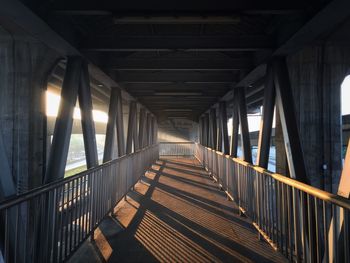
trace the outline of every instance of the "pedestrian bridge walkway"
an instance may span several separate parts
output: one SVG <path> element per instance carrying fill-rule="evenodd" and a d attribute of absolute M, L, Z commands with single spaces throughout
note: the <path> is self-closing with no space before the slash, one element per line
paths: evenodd
<path fill-rule="evenodd" d="M 127 195 L 127 198 L 120 202 L 114 210 L 113 216 L 105 219 L 95 233 L 95 242 L 86 241 L 83 245 L 71 258 L 70 262 L 152 262 L 156 261 L 169 262 L 282 262 L 287 261 L 283 255 L 275 251 L 267 242 L 258 240 L 258 233 L 248 218 L 239 215 L 239 210 L 235 203 L 227 199 L 226 194 L 193 157 L 172 157 L 168 158 L 160 158 Z"/>

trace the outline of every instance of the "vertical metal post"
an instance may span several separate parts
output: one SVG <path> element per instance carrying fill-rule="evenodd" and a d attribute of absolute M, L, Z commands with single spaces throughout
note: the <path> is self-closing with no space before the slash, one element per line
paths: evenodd
<path fill-rule="evenodd" d="M 73 122 L 73 115 L 74 109 L 77 99 L 80 79 L 81 75 L 82 59 L 79 57 L 69 57 L 67 63 L 66 71 L 62 87 L 60 104 L 55 126 L 49 160 L 45 176 L 45 183 L 49 183 L 57 180 L 63 178 L 68 154 L 69 145 Z"/>
<path fill-rule="evenodd" d="M 217 131 L 217 135 L 216 150 L 221 152 L 222 150 L 223 141 L 222 134 L 221 117 L 220 108 L 219 111 L 218 117 L 217 121 L 218 119 Z"/>
<path fill-rule="evenodd" d="M 261 120 L 260 127 L 258 146 L 257 164 L 261 167 L 266 168 L 268 167 L 269 154 L 270 150 L 270 146 L 271 134 L 273 118 L 275 102 L 275 91 L 273 75 L 273 70 L 270 63 L 267 68 L 266 80 L 264 90 L 263 116 Z"/>
<path fill-rule="evenodd" d="M 226 106 L 226 102 L 223 101 L 219 103 L 220 122 L 221 138 L 222 136 L 223 144 L 223 153 L 225 154 L 229 154 L 230 149 L 229 148 L 228 129 L 227 126 L 227 119 Z"/>
<path fill-rule="evenodd" d="M 134 133 L 136 128 L 134 125 L 136 122 L 135 123 L 136 115 L 136 103 L 135 101 L 131 101 L 130 103 L 129 110 L 129 119 L 128 124 L 127 139 L 126 150 L 126 154 L 128 154 L 132 153 L 132 149 Z M 135 147 L 135 144 L 134 145 Z"/>
<path fill-rule="evenodd" d="M 88 68 L 88 64 L 84 63 L 82 67 L 80 83 L 79 92 L 78 90 L 79 105 L 81 113 L 81 120 L 84 142 L 85 152 L 86 158 L 87 168 L 91 168 L 98 165 L 98 158 L 96 140 L 95 133 L 95 129 L 92 111 L 92 103 L 90 85 L 89 73 Z"/>
<path fill-rule="evenodd" d="M 243 157 L 246 162 L 252 163 L 252 159 L 251 148 L 249 130 L 247 116 L 246 102 L 245 97 L 245 93 L 244 88 L 240 87 L 237 91 L 238 112 L 240 124 L 241 126 L 241 137 L 242 145 Z"/>
<path fill-rule="evenodd" d="M 216 110 L 217 109 L 213 108 L 209 110 L 211 111 L 210 112 L 211 132 L 212 143 L 211 147 L 212 149 L 216 149 L 217 143 L 217 125 Z"/>
<path fill-rule="evenodd" d="M 116 88 L 112 88 L 111 91 L 110 99 L 108 116 L 108 120 L 106 129 L 106 133 L 104 151 L 103 162 L 106 162 L 112 159 L 113 148 L 115 136 L 115 129 L 118 104 L 117 106 L 118 94 L 118 89 Z"/>
<path fill-rule="evenodd" d="M 276 58 L 273 62 L 274 79 L 274 83 L 276 88 L 276 105 L 279 110 L 282 128 L 286 151 L 288 164 L 290 172 L 291 177 L 305 183 L 309 182 L 308 181 L 306 175 L 306 170 L 303 155 L 299 134 L 298 129 L 297 121 L 295 115 L 293 95 L 292 93 L 287 66 L 285 58 Z"/>
<path fill-rule="evenodd" d="M 230 154 L 231 156 L 235 158 L 237 157 L 238 141 L 239 122 L 238 111 L 238 109 L 237 94 L 235 89 L 233 92 L 233 102 L 232 121 L 232 127 L 231 142 L 230 147 L 231 145 Z"/>

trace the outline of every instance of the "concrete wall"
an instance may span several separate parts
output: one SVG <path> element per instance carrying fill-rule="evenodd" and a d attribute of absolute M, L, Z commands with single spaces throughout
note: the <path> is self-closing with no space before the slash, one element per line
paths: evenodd
<path fill-rule="evenodd" d="M 159 123 L 158 124 L 158 141 L 161 142 L 177 142 L 194 141 L 198 141 L 198 123 L 185 119 L 168 119 L 170 120 L 163 121 Z"/>
<path fill-rule="evenodd" d="M 308 178 L 309 178 L 312 185 L 328 191 L 336 192 L 342 167 L 341 156 L 341 149 L 342 145 L 341 134 L 341 121 L 340 86 L 350 67 L 350 46 L 327 42 L 305 48 L 299 52 L 288 57 L 288 65 L 293 93 L 299 129 Z M 276 139 L 278 142 L 278 137 L 276 132 Z"/>
<path fill-rule="evenodd" d="M 0 111 L 0 136 L 2 136 L 4 150 L 6 154 L 6 158 L 2 159 L 1 162 L 8 164 L 12 179 L 16 187 L 16 192 L 23 192 L 30 188 L 40 185 L 43 174 L 45 154 L 44 146 L 45 140 L 45 120 L 44 91 L 46 88 L 46 79 L 58 56 L 55 52 L 51 51 L 47 47 L 28 36 L 16 27 L 12 26 L 7 28 L 0 27 Z"/>

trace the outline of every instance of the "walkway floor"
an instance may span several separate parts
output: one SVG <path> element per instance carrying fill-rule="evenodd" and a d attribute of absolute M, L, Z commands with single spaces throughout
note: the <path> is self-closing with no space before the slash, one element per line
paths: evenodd
<path fill-rule="evenodd" d="M 106 219 L 101 225 L 100 229 L 96 231 L 96 245 L 86 242 L 70 260 L 72 262 L 155 262 L 159 261 L 166 262 L 282 262 L 286 261 L 282 255 L 274 251 L 266 242 L 258 241 L 256 231 L 247 218 L 238 215 L 237 206 L 232 202 L 227 200 L 225 195 L 202 168 L 196 160 L 185 158 L 168 158 L 159 160 L 128 195 L 127 200 L 120 203 L 115 209 L 115 217 Z"/>

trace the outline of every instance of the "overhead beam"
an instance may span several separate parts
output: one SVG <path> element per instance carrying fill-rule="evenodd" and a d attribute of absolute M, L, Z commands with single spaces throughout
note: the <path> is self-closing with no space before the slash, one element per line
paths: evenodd
<path fill-rule="evenodd" d="M 87 51 L 98 51 L 102 52 L 119 51 L 168 51 L 175 50 L 198 51 L 254 51 L 266 49 L 272 49 L 276 47 L 271 39 L 262 35 L 248 35 L 246 36 L 229 37 L 219 36 L 212 37 L 176 36 L 143 36 L 121 37 L 96 37 L 89 39 L 83 39 L 79 48 L 80 50 Z"/>
<path fill-rule="evenodd" d="M 253 65 L 251 60 L 246 58 L 230 59 L 189 59 L 185 58 L 175 59 L 171 58 L 153 59 L 122 59 L 120 58 L 116 59 L 112 57 L 109 59 L 107 59 L 100 62 L 99 65 L 102 68 L 114 70 L 141 70 L 145 71 L 154 70 L 164 70 L 162 71 L 179 70 L 183 71 L 200 70 L 207 71 L 218 70 L 222 71 L 233 70 L 249 69 Z"/>
<path fill-rule="evenodd" d="M 211 72 L 213 71 L 208 72 L 204 71 L 205 72 L 186 72 L 170 71 L 172 72 L 167 71 L 163 72 L 164 71 L 154 72 L 142 72 L 144 71 L 137 72 L 134 71 L 130 72 L 119 72 L 113 75 L 117 81 L 122 83 L 139 82 L 145 83 L 150 82 L 167 82 L 165 81 L 172 82 L 236 82 L 236 75 L 231 72 Z"/>

